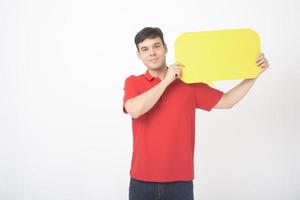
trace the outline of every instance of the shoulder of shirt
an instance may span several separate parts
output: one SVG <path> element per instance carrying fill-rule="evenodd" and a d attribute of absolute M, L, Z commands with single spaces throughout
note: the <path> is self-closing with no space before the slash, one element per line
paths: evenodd
<path fill-rule="evenodd" d="M 126 81 L 132 81 L 139 80 L 144 78 L 144 74 L 139 74 L 141 75 L 131 75 L 126 78 Z"/>

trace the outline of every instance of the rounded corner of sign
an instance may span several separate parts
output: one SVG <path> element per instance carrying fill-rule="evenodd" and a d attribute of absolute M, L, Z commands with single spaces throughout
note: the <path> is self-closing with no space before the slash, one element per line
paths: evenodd
<path fill-rule="evenodd" d="M 253 34 L 254 36 L 255 34 L 255 38 L 256 36 L 259 40 L 259 35 L 254 29 L 248 28 L 246 29 Z"/>
<path fill-rule="evenodd" d="M 177 42 L 183 37 L 184 37 L 185 34 L 186 36 L 186 32 L 182 32 L 184 33 L 179 34 L 175 40 L 175 46 Z"/>

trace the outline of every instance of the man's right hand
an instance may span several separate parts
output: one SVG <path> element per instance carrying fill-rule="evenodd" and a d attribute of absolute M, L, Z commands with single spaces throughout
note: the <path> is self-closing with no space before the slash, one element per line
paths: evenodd
<path fill-rule="evenodd" d="M 125 104 L 125 108 L 127 111 L 132 117 L 133 118 L 137 118 L 150 110 L 160 98 L 164 91 L 168 86 L 171 82 L 178 78 L 180 78 L 182 65 L 178 63 L 173 63 L 175 64 L 170 65 L 164 79 L 159 83 L 150 89 L 143 93 L 133 98 L 128 100 Z"/>
<path fill-rule="evenodd" d="M 181 74 L 181 69 L 183 66 L 184 65 L 177 63 L 175 63 L 171 65 L 168 68 L 167 75 L 166 73 L 165 79 L 166 81 L 171 82 L 178 78 L 180 78 Z"/>

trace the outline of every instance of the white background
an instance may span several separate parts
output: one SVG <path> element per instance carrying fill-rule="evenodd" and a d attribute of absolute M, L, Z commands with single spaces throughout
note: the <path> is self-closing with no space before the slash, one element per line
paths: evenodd
<path fill-rule="evenodd" d="M 295 0 L 245 1 L 238 0 L 230 1 L 173 1 L 149 1 L 53 0 L 49 1 L 33 0 L 0 0 L 0 7 L 0 199 L 7 200 L 115 200 L 128 199 L 129 173 L 132 149 L 131 118 L 122 113 L 123 86 L 125 78 L 131 74 L 140 74 L 145 72 L 146 68 L 137 58 L 133 39 L 136 33 L 145 26 L 158 26 L 164 31 L 166 43 L 170 46 L 167 56 L 168 65 L 174 62 L 173 44 L 177 36 L 182 32 L 239 28 L 250 27 L 260 35 L 262 49 L 270 63 L 270 67 L 257 81 L 246 97 L 231 110 L 197 111 L 194 194 L 196 199 L 215 200 L 223 199 L 234 200 L 295 200 L 300 198 L 299 161 L 299 108 L 300 96 L 299 85 L 300 41 L 299 18 L 300 2 Z M 240 82 L 239 81 L 218 82 L 214 87 L 226 91 Z"/>

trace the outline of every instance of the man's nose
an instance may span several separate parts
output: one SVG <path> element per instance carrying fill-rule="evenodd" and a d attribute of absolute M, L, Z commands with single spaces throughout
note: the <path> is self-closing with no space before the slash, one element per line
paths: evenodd
<path fill-rule="evenodd" d="M 156 55 L 156 51 L 152 48 L 150 48 L 150 55 Z"/>

